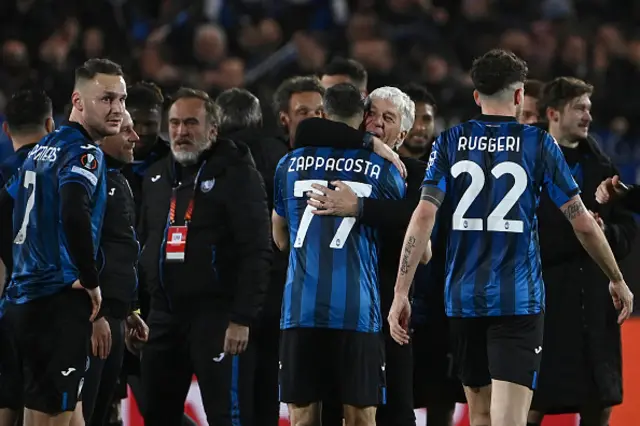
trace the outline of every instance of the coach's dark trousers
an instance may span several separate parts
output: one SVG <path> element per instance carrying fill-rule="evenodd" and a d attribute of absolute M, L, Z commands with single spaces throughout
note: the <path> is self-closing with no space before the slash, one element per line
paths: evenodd
<path fill-rule="evenodd" d="M 105 317 L 109 324 L 111 331 L 111 337 L 112 343 L 111 350 L 107 358 L 103 359 L 90 355 L 89 368 L 86 374 L 84 385 L 82 389 L 82 404 L 84 420 L 87 426 L 102 426 L 107 420 L 108 415 L 122 367 L 125 348 L 124 339 L 124 320 L 107 317 Z"/>
<path fill-rule="evenodd" d="M 385 404 L 378 407 L 376 415 L 376 422 L 377 426 L 415 426 L 415 415 L 413 405 L 413 357 L 412 344 L 400 345 L 391 338 L 388 328 L 388 324 L 385 323 L 384 333 L 385 343 L 387 399 Z"/>
<path fill-rule="evenodd" d="M 279 318 L 264 318 L 251 332 L 251 338 L 255 345 L 256 365 L 254 383 L 254 412 L 257 426 L 278 426 L 280 418 L 279 385 L 279 351 L 280 329 Z"/>
<path fill-rule="evenodd" d="M 209 424 L 217 426 L 253 425 L 253 389 L 254 361 L 253 346 L 251 342 L 246 352 L 238 356 L 225 355 L 223 351 L 225 333 L 228 326 L 228 315 L 215 309 L 206 310 L 202 309 L 178 315 L 152 309 L 148 319 L 150 331 L 149 339 L 142 351 L 141 366 L 141 377 L 145 395 L 145 406 L 144 414 L 145 426 L 181 426 L 185 401 L 192 382 L 193 374 L 197 377 L 203 404 Z"/>

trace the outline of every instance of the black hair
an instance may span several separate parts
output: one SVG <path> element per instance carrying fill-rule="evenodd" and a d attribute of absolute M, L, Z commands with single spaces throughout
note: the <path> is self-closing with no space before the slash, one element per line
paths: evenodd
<path fill-rule="evenodd" d="M 7 103 L 5 109 L 6 122 L 11 132 L 18 133 L 25 133 L 39 130 L 44 127 L 46 119 L 52 117 L 52 102 L 48 95 L 42 90 L 30 89 L 24 89 L 15 93 Z"/>
<path fill-rule="evenodd" d="M 339 75 L 346 75 L 357 87 L 366 89 L 368 75 L 364 66 L 356 60 L 337 57 L 324 67 L 321 73 L 321 76 L 326 75 L 332 76 Z"/>
<path fill-rule="evenodd" d="M 592 95 L 594 87 L 582 80 L 572 77 L 558 77 L 544 85 L 538 104 L 538 108 L 542 117 L 546 118 L 546 112 L 547 108 L 552 108 L 558 110 L 562 110 L 570 101 L 585 94 Z"/>
<path fill-rule="evenodd" d="M 91 80 L 98 74 L 104 74 L 116 76 L 123 76 L 124 74 L 121 66 L 118 64 L 108 59 L 97 58 L 93 58 L 86 61 L 75 70 L 75 82 Z"/>
<path fill-rule="evenodd" d="M 276 112 L 288 112 L 289 108 L 289 103 L 292 95 L 297 93 L 312 92 L 318 93 L 323 97 L 325 93 L 325 90 L 316 76 L 297 76 L 286 80 L 279 86 L 274 95 L 274 108 Z"/>
<path fill-rule="evenodd" d="M 424 103 L 432 106 L 435 110 L 437 106 L 435 99 L 432 94 L 428 91 L 426 87 L 416 83 L 410 83 L 400 88 L 404 93 L 408 95 L 411 100 L 415 103 Z"/>
<path fill-rule="evenodd" d="M 199 99 L 203 101 L 205 107 L 206 115 L 211 124 L 218 125 L 219 121 L 219 113 L 218 108 L 213 99 L 204 91 L 187 87 L 181 87 L 171 98 L 171 106 L 177 101 L 181 99 Z"/>
<path fill-rule="evenodd" d="M 216 99 L 216 103 L 219 109 L 220 117 L 220 123 L 219 128 L 220 132 L 228 134 L 246 128 L 251 128 L 260 127 L 262 123 L 262 114 L 259 99 L 246 89 L 236 88 L 231 88 L 221 93 Z"/>
<path fill-rule="evenodd" d="M 473 61 L 473 63 L 470 74 L 475 88 L 480 94 L 491 96 L 507 88 L 515 83 L 523 83 L 526 81 L 528 70 L 527 64 L 513 53 L 502 49 L 493 49 Z"/>
<path fill-rule="evenodd" d="M 127 99 L 126 101 L 127 107 L 143 109 L 157 109 L 162 110 L 164 102 L 164 97 L 160 88 L 154 82 L 141 81 L 127 88 Z"/>
<path fill-rule="evenodd" d="M 539 100 L 542 94 L 544 84 L 542 81 L 534 79 L 530 79 L 525 82 L 524 89 L 526 95 Z"/>
<path fill-rule="evenodd" d="M 360 92 L 352 83 L 340 83 L 328 88 L 325 93 L 323 101 L 325 112 L 329 115 L 345 119 L 351 118 L 358 115 L 362 116 L 365 110 L 365 106 Z"/>

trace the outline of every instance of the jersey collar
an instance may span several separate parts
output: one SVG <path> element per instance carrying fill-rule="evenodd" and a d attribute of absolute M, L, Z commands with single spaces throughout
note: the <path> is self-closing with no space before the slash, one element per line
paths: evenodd
<path fill-rule="evenodd" d="M 481 114 L 475 118 L 477 121 L 494 122 L 517 122 L 517 121 L 516 117 L 511 116 L 493 115 Z"/>
<path fill-rule="evenodd" d="M 63 123 L 63 125 L 74 128 L 82 133 L 84 137 L 90 141 L 95 144 L 95 142 L 83 126 L 79 123 L 70 121 L 67 121 Z"/>

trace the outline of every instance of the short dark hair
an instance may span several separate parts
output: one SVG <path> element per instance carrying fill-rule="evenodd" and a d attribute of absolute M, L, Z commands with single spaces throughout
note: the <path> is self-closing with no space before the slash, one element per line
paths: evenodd
<path fill-rule="evenodd" d="M 216 103 L 219 109 L 220 117 L 219 129 L 221 133 L 231 133 L 245 128 L 260 127 L 262 120 L 262 114 L 259 99 L 246 89 L 236 88 L 232 88 L 221 93 L 216 99 Z"/>
<path fill-rule="evenodd" d="M 524 89 L 525 95 L 539 100 L 541 96 L 544 85 L 542 81 L 534 79 L 530 79 L 525 82 Z"/>
<path fill-rule="evenodd" d="M 365 87 L 366 89 L 368 75 L 364 66 L 356 60 L 337 57 L 324 67 L 321 73 L 321 76 L 326 75 L 332 76 L 337 75 L 346 75 L 358 87 Z"/>
<path fill-rule="evenodd" d="M 357 115 L 364 115 L 365 105 L 360 92 L 352 83 L 340 83 L 328 88 L 325 93 L 323 100 L 325 111 L 329 115 L 345 119 L 351 118 Z"/>
<path fill-rule="evenodd" d="M 123 76 L 124 74 L 121 66 L 118 64 L 108 59 L 98 58 L 93 58 L 86 61 L 75 70 L 75 82 L 90 80 L 94 78 L 98 74 L 104 74 L 118 76 Z"/>
<path fill-rule="evenodd" d="M 400 88 L 404 93 L 408 95 L 411 100 L 415 103 L 424 103 L 432 106 L 435 110 L 437 106 L 435 99 L 432 94 L 428 91 L 426 87 L 416 83 L 410 83 L 405 86 Z"/>
<path fill-rule="evenodd" d="M 145 108 L 152 109 L 157 108 L 162 110 L 164 102 L 164 97 L 160 88 L 155 83 L 146 81 L 140 81 L 127 88 L 127 99 L 126 101 L 127 107 L 136 108 Z"/>
<path fill-rule="evenodd" d="M 48 95 L 42 90 L 30 89 L 25 89 L 17 92 L 13 95 L 6 105 L 5 110 L 6 121 L 9 128 L 12 132 L 19 133 L 25 133 L 39 130 L 44 127 L 46 119 L 52 117 L 52 102 Z"/>
<path fill-rule="evenodd" d="M 219 113 L 218 108 L 213 99 L 204 91 L 187 87 L 181 87 L 171 98 L 171 106 L 177 101 L 181 99 L 199 99 L 203 101 L 205 108 L 206 115 L 210 122 L 210 124 L 218 125 L 219 121 Z"/>
<path fill-rule="evenodd" d="M 557 110 L 561 110 L 572 100 L 585 94 L 590 95 L 593 93 L 593 86 L 582 80 L 572 77 L 558 77 L 544 85 L 539 103 L 539 110 L 546 119 L 546 112 L 547 108 L 552 108 Z"/>
<path fill-rule="evenodd" d="M 325 93 L 325 90 L 316 76 L 297 76 L 288 79 L 281 83 L 274 95 L 274 108 L 276 112 L 287 112 L 289 109 L 289 103 L 292 95 L 297 93 L 312 92 L 318 93 L 323 97 Z"/>
<path fill-rule="evenodd" d="M 527 77 L 528 71 L 527 64 L 513 53 L 502 49 L 493 49 L 474 60 L 470 73 L 475 89 L 481 94 L 488 96 L 493 95 L 507 88 L 515 83 L 524 83 Z"/>

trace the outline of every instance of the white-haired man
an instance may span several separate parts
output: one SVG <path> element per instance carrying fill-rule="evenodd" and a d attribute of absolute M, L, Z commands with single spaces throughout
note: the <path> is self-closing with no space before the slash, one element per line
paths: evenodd
<path fill-rule="evenodd" d="M 411 215 L 419 201 L 419 189 L 427 165 L 417 160 L 401 157 L 407 171 L 407 196 L 401 200 L 376 200 L 368 198 L 360 198 L 347 186 L 339 182 L 331 182 L 337 189 L 321 188 L 322 194 L 314 193 L 310 195 L 310 204 L 319 208 L 314 214 L 357 217 L 361 223 L 374 227 L 380 232 L 381 240 L 379 259 L 379 282 L 382 314 L 386 315 L 389 311 L 393 298 L 393 290 L 401 246 L 401 236 L 410 220 Z M 400 346 L 391 339 L 386 322 L 383 328 L 385 337 L 387 396 L 386 404 L 378 408 L 376 415 L 376 425 L 381 426 L 396 426 L 415 425 L 415 418 L 413 409 L 412 348 L 408 345 Z M 413 124 L 415 116 L 415 104 L 404 92 L 394 87 L 382 87 L 373 91 L 367 99 L 364 119 L 366 130 L 379 138 L 388 146 L 397 150 L 403 142 Z M 323 400 L 323 408 L 329 404 Z"/>

